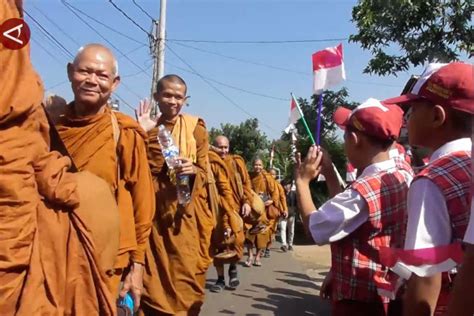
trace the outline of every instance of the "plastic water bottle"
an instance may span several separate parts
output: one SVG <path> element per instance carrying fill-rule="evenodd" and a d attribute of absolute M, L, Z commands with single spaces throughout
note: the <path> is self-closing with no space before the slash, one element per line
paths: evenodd
<path fill-rule="evenodd" d="M 158 141 L 160 144 L 162 151 L 163 156 L 167 165 L 169 169 L 174 169 L 179 165 L 180 161 L 177 159 L 179 155 L 179 148 L 175 145 L 171 134 L 164 125 L 159 125 Z M 177 197 L 179 205 L 185 205 L 189 203 L 191 199 L 191 193 L 189 181 L 189 176 L 186 175 L 176 176 Z"/>

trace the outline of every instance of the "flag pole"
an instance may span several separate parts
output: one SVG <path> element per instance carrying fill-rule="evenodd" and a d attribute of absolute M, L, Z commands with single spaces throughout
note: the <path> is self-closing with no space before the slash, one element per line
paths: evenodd
<path fill-rule="evenodd" d="M 319 96 L 317 110 L 317 118 L 316 135 L 316 145 L 319 146 L 320 144 L 321 126 L 321 117 L 323 98 L 323 92 L 321 92 L 321 94 Z"/>
<path fill-rule="evenodd" d="M 313 145 L 317 144 L 316 143 L 312 135 L 311 130 L 310 130 L 308 125 L 306 121 L 303 113 L 300 107 L 298 102 L 292 93 L 291 92 L 291 96 L 295 102 L 300 115 L 303 122 L 305 128 L 311 140 Z"/>

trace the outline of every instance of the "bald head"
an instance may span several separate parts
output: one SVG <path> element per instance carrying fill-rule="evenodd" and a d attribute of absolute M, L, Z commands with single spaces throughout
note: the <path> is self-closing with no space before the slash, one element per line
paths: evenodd
<path fill-rule="evenodd" d="M 100 44 L 89 44 L 80 48 L 72 63 L 67 65 L 68 75 L 74 95 L 74 105 L 76 114 L 80 116 L 88 116 L 100 113 L 104 110 L 111 95 L 118 86 L 120 79 L 118 75 L 117 61 L 111 50 Z"/>
<path fill-rule="evenodd" d="M 223 135 L 220 135 L 216 137 L 214 141 L 214 147 L 216 148 L 216 152 L 219 154 L 221 158 L 225 158 L 229 153 L 230 146 L 229 145 L 229 141 L 227 137 Z"/>
<path fill-rule="evenodd" d="M 274 178 L 278 177 L 277 176 L 277 171 L 274 169 L 270 169 L 269 172 L 273 177 Z"/>
<path fill-rule="evenodd" d="M 96 43 L 92 43 L 86 45 L 79 48 L 72 65 L 77 65 L 83 56 L 87 56 L 87 54 L 95 56 L 98 59 L 103 61 L 108 64 L 110 62 L 112 67 L 110 70 L 113 75 L 118 76 L 118 63 L 112 51 L 107 47 L 101 44 Z"/>

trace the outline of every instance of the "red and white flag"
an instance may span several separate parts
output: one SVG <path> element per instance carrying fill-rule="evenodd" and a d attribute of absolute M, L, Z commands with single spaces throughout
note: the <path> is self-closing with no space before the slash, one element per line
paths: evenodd
<path fill-rule="evenodd" d="M 341 43 L 336 47 L 331 47 L 317 52 L 312 55 L 313 69 L 314 78 L 313 89 L 314 93 L 319 95 L 326 89 L 328 89 L 340 83 L 346 79 L 343 58 L 343 48 Z"/>
<path fill-rule="evenodd" d="M 290 112 L 289 115 L 288 126 L 285 130 L 286 133 L 289 133 L 296 127 L 294 126 L 298 120 L 302 118 L 301 111 L 297 102 L 293 94 L 291 94 Z"/>

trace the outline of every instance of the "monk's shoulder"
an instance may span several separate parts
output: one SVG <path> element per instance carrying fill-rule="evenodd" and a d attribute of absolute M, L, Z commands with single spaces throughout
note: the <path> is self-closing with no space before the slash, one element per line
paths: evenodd
<path fill-rule="evenodd" d="M 112 112 L 116 116 L 118 124 L 121 130 L 121 132 L 130 133 L 135 133 L 142 137 L 144 139 L 148 138 L 146 133 L 141 127 L 137 121 L 131 117 L 121 112 L 115 111 Z"/>

